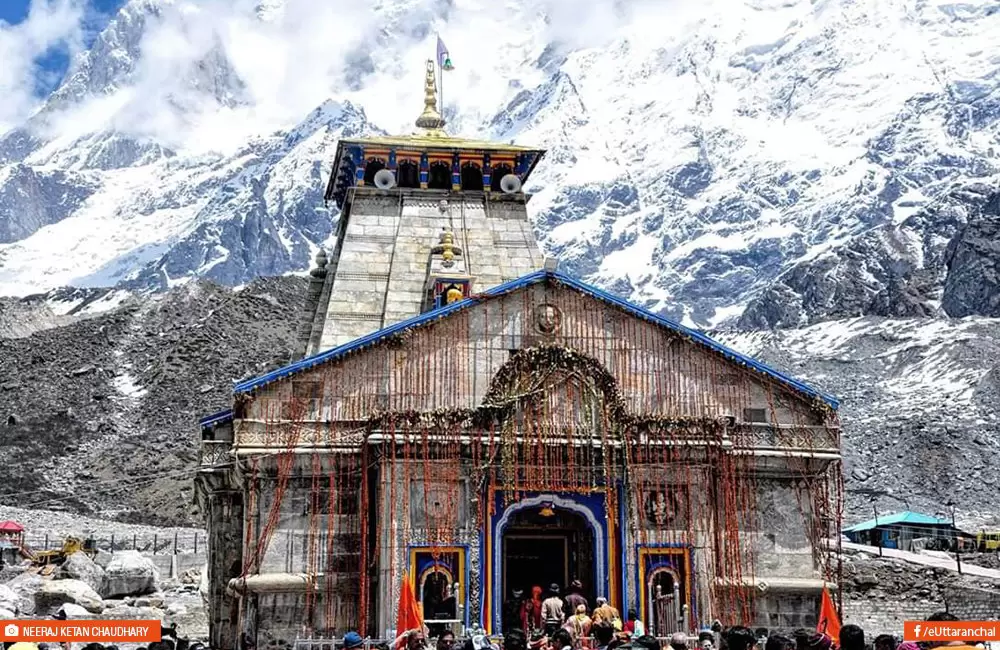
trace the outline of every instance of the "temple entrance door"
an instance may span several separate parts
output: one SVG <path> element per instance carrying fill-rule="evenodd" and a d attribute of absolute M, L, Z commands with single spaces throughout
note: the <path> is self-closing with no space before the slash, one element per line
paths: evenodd
<path fill-rule="evenodd" d="M 550 584 L 557 583 L 563 591 L 571 580 L 580 579 L 584 586 L 584 594 L 590 603 L 594 603 L 595 587 L 595 567 L 593 530 L 581 514 L 563 509 L 554 510 L 544 507 L 536 509 L 520 511 L 514 514 L 503 535 L 503 560 L 502 573 L 504 598 L 508 598 L 513 589 L 523 589 L 525 597 L 530 597 L 532 587 L 536 585 L 547 591 Z"/>
<path fill-rule="evenodd" d="M 526 533 L 505 536 L 505 594 L 516 588 L 523 589 L 526 594 L 530 594 L 532 585 L 538 585 L 546 589 L 553 583 L 565 586 L 569 575 L 569 536 L 565 534 L 550 535 Z"/>

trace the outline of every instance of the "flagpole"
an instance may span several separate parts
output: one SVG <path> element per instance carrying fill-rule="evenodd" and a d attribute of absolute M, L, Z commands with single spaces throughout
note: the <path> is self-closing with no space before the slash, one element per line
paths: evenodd
<path fill-rule="evenodd" d="M 444 103 L 443 96 L 443 79 L 444 77 L 440 59 L 440 55 L 436 53 L 435 58 L 437 60 L 439 81 L 439 95 L 440 107 L 439 111 L 443 120 L 445 117 Z"/>

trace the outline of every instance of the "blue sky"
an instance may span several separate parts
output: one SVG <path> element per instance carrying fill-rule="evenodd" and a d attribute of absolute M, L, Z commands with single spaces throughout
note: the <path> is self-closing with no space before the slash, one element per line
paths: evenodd
<path fill-rule="evenodd" d="M 39 70 L 35 82 L 35 95 L 44 96 L 54 89 L 62 78 L 69 63 L 68 54 L 64 47 L 51 49 L 35 60 Z M 125 0 L 81 0 L 87 9 L 86 44 L 103 28 L 118 9 L 124 4 Z M 33 0 L 0 0 L 0 20 L 9 25 L 17 25 L 26 19 Z M 34 0 L 34 2 L 42 4 L 44 0 Z"/>

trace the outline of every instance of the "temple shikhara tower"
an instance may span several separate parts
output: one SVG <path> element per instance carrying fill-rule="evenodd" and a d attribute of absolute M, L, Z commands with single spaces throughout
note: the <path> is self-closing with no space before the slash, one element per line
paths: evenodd
<path fill-rule="evenodd" d="M 202 462 L 197 495 L 208 525 L 211 639 L 213 648 L 262 648 L 360 631 L 363 636 L 393 637 L 401 587 L 412 584 L 431 630 L 480 628 L 502 634 L 502 604 L 514 590 L 580 581 L 589 601 L 603 595 L 624 614 L 631 607 L 656 634 L 695 630 L 714 621 L 785 628 L 814 625 L 823 587 L 836 595 L 838 566 L 826 543 L 840 539 L 840 438 L 836 400 L 706 337 L 559 272 L 537 247 L 522 187 L 545 152 L 536 148 L 450 137 L 437 107 L 434 64 L 428 61 L 425 107 L 413 136 L 343 139 L 338 144 L 325 197 L 340 207 L 336 244 L 318 255 L 300 324 L 298 361 L 234 387 L 233 409 L 202 419 Z"/>

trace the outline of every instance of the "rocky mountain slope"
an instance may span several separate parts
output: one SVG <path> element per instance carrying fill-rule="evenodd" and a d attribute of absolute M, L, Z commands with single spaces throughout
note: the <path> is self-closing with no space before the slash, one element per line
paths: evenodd
<path fill-rule="evenodd" d="M 459 68 L 445 79 L 444 104 L 453 132 L 537 144 L 550 149 L 529 186 L 540 240 L 574 274 L 692 325 L 711 326 L 738 320 L 743 327 L 794 326 L 848 316 L 1000 315 L 997 282 L 975 285 L 996 226 L 984 205 L 1000 179 L 1000 63 L 991 38 L 1000 28 L 996 2 L 799 0 L 594 3 L 584 10 L 556 0 L 504 4 L 391 0 L 339 13 L 297 0 L 239 3 L 220 11 L 185 0 L 131 0 L 72 68 L 62 85 L 25 124 L 0 137 L 0 294 L 25 295 L 67 285 L 163 289 L 200 277 L 231 285 L 306 268 L 314 250 L 330 237 L 333 217 L 321 204 L 320 193 L 337 137 L 410 130 L 420 104 L 420 68 L 440 30 Z"/>
<path fill-rule="evenodd" d="M 163 526 L 191 523 L 193 474 L 197 467 L 200 417 L 231 405 L 231 382 L 286 361 L 296 324 L 288 315 L 296 313 L 304 297 L 305 281 L 297 277 L 262 280 L 236 291 L 200 281 L 151 298 L 131 297 L 114 306 L 114 295 L 61 294 L 0 302 L 0 325 L 6 321 L 2 314 L 14 312 L 23 326 L 0 339 L 0 422 L 4 443 L 0 448 L 0 461 L 5 473 L 0 499 L 5 505 L 98 514 L 108 517 Z M 35 323 L 30 333 L 22 323 Z"/>
<path fill-rule="evenodd" d="M 262 278 L 237 291 L 199 280 L 154 296 L 133 296 L 111 291 L 68 292 L 0 301 L 0 403 L 0 465 L 6 469 L 0 492 L 0 503 L 40 509 L 62 509 L 131 522 L 165 525 L 199 524 L 191 517 L 192 485 L 199 445 L 197 418 L 230 406 L 231 383 L 287 360 L 306 286 L 304 278 Z M 849 522 L 867 518 L 872 508 L 867 497 L 852 492 L 860 487 L 890 492 L 877 503 L 883 512 L 909 507 L 927 512 L 944 512 L 949 499 L 954 501 L 963 521 L 978 527 L 997 517 L 995 457 L 1000 445 L 1000 383 L 995 359 L 1000 358 L 1000 319 L 886 319 L 872 317 L 828 322 L 801 329 L 759 334 L 719 333 L 717 338 L 841 397 Z"/>

